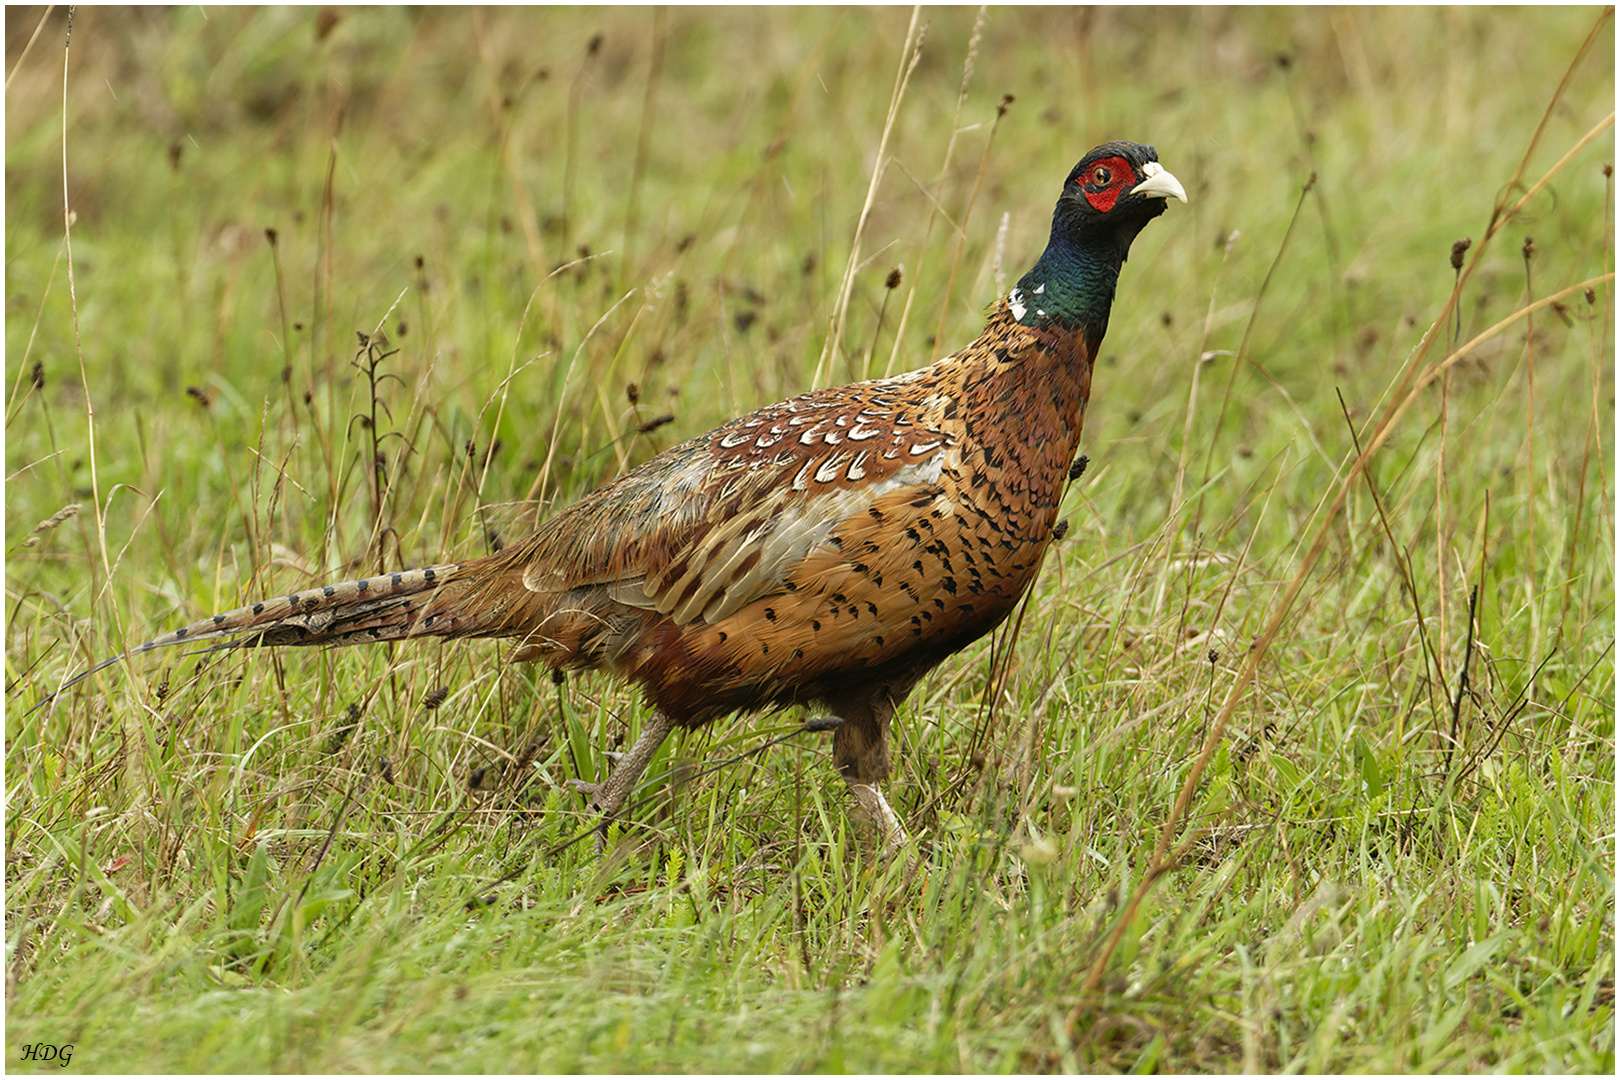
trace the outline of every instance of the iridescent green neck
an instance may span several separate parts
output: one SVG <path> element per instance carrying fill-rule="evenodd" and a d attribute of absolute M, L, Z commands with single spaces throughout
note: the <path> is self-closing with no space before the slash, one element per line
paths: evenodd
<path fill-rule="evenodd" d="M 1008 297 L 1009 308 L 1016 321 L 1029 327 L 1050 327 L 1070 332 L 1083 331 L 1089 338 L 1100 339 L 1105 334 L 1123 257 L 1100 246 L 1080 247 L 1054 237 L 1034 267 L 1021 278 Z"/>

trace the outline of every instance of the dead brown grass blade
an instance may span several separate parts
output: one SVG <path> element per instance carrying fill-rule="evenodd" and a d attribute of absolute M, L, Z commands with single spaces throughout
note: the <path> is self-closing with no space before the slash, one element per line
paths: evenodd
<path fill-rule="evenodd" d="M 1615 121 L 1613 112 L 1581 138 L 1521 197 L 1508 206 L 1504 195 L 1493 209 L 1490 227 L 1439 313 L 1396 378 L 1390 402 L 1370 432 L 1364 447 L 1339 479 L 1331 504 L 1318 520 L 1313 539 L 1262 632 L 1249 651 L 1164 822 L 1153 856 L 1128 901 L 1124 903 L 1082 986 L 1089 995 L 1099 990 L 1110 960 L 1146 898 L 1163 875 L 1174 868 L 1202 831 L 1192 828 L 1179 844 L 1175 844 L 1207 766 L 1222 742 L 1229 723 L 1268 650 L 1328 544 L 1335 523 L 1353 486 L 1425 388 L 1478 346 L 1538 310 L 1575 293 L 1614 281 L 1613 271 L 1579 283 L 1522 306 L 1439 361 L 1422 366 L 1435 341 L 1442 337 L 1463 289 L 1493 239 L 1548 182 Z M 1567 74 L 1549 103 L 1531 144 L 1530 150 L 1571 79 Z M 1083 1000 L 1071 1013 L 1071 1023 L 1078 1022 L 1088 1005 Z M 1590 46 L 1590 37 L 1570 65 L 1571 74 Z M 1606 10 L 1597 23 L 1601 27 L 1611 14 Z M 1522 163 L 1510 191 L 1523 171 Z"/>
<path fill-rule="evenodd" d="M 861 244 L 879 187 L 886 172 L 890 137 L 911 76 L 919 61 L 926 25 L 920 21 L 921 7 L 914 7 L 901 53 L 901 57 L 865 200 L 859 215 L 848 258 L 829 323 L 828 334 L 811 381 L 811 387 L 822 387 L 833 369 L 847 318 L 849 301 L 857 269 L 861 264 Z"/>

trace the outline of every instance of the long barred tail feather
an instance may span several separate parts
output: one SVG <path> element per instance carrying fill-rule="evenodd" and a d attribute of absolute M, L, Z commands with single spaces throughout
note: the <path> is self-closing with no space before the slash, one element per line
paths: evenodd
<path fill-rule="evenodd" d="M 168 647 L 220 639 L 229 639 L 197 652 L 257 646 L 343 646 L 401 639 L 426 630 L 416 626 L 418 614 L 440 588 L 459 577 L 470 564 L 451 563 L 391 573 L 339 584 L 327 585 L 263 601 L 209 617 L 130 648 L 127 652 L 105 659 L 77 675 L 30 707 L 33 712 L 80 682 L 126 658 Z"/>

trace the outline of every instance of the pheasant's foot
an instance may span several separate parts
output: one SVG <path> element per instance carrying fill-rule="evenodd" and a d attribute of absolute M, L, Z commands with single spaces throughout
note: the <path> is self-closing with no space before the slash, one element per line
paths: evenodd
<path fill-rule="evenodd" d="M 572 778 L 568 784 L 587 797 L 589 808 L 599 815 L 598 849 L 606 835 L 606 826 L 624 807 L 639 777 L 674 726 L 673 721 L 660 711 L 653 714 L 635 743 L 627 753 L 608 755 L 614 763 L 607 777 L 597 783 Z"/>
<path fill-rule="evenodd" d="M 882 860 L 889 861 L 911 839 L 898 816 L 889 804 L 877 785 L 851 781 L 847 786 L 863 809 L 877 824 L 883 835 Z"/>
<path fill-rule="evenodd" d="M 566 783 L 586 798 L 587 808 L 598 815 L 598 824 L 595 829 L 594 849 L 599 856 L 605 849 L 607 825 L 610 819 L 608 815 L 602 814 L 600 802 L 603 786 L 601 782 L 589 782 L 578 779 L 569 779 Z"/>
<path fill-rule="evenodd" d="M 603 809 L 601 799 L 605 789 L 606 781 L 591 782 L 576 778 L 567 780 L 567 784 L 586 798 L 590 808 L 599 812 Z M 615 768 L 627 754 L 613 751 L 603 751 L 604 755 Z M 613 772 L 610 768 L 610 779 Z"/>
<path fill-rule="evenodd" d="M 576 791 L 585 796 L 592 809 L 600 810 L 599 799 L 603 784 L 599 782 L 589 782 L 579 779 L 569 779 L 566 783 Z"/>

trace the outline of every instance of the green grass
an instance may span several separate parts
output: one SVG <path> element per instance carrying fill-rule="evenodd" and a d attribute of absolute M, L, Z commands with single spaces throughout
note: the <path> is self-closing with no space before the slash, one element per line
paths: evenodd
<path fill-rule="evenodd" d="M 973 10 L 935 10 L 889 140 L 829 381 L 912 368 L 973 338 L 984 309 L 1039 254 L 1061 176 L 1098 140 L 1151 141 L 1191 196 L 1146 229 L 1127 264 L 1095 385 L 1069 526 L 1018 624 L 952 658 L 918 688 L 898 718 L 894 804 L 921 840 L 916 866 L 882 867 L 819 737 L 801 736 L 674 790 L 600 858 L 585 844 L 551 853 L 585 824 L 567 778 L 595 775 L 646 715 L 633 692 L 591 675 L 559 687 L 490 644 L 146 657 L 87 681 L 50 710 L 24 710 L 85 664 L 204 614 L 333 578 L 478 553 L 662 448 L 812 384 L 868 189 L 910 18 L 904 10 L 341 11 L 78 11 L 63 98 L 61 11 L 18 65 L 38 15 L 8 10 L 6 124 L 6 1056 L 19 1069 L 23 1044 L 74 1044 L 71 1068 L 92 1071 L 1614 1070 L 1614 394 L 1612 281 L 1577 291 L 1488 337 L 1380 428 L 1407 382 L 1451 351 L 1452 241 L 1474 238 L 1459 305 L 1462 339 L 1613 266 L 1613 129 L 1602 129 L 1485 243 L 1493 212 L 1549 172 L 1614 107 L 1613 20 L 1571 70 L 1599 10 L 992 10 L 975 44 Z M 782 715 L 731 718 L 669 745 L 647 775 L 743 753 L 798 723 Z M 376 377 L 356 366 L 356 332 L 382 329 Z M 70 264 L 62 224 L 64 143 L 73 221 Z M 1351 429 L 1377 451 L 1359 475 Z"/>

